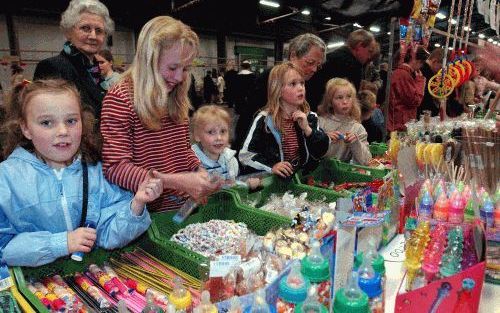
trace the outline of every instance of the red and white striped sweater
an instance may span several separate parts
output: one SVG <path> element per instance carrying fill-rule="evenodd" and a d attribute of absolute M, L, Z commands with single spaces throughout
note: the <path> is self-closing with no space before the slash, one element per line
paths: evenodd
<path fill-rule="evenodd" d="M 131 81 L 122 81 L 109 90 L 103 101 L 101 117 L 101 131 L 103 138 L 103 168 L 106 178 L 110 181 L 126 189 L 136 192 L 140 183 L 145 179 L 148 170 L 153 169 L 165 173 L 175 173 L 193 171 L 198 167 L 200 162 L 189 146 L 189 125 L 187 120 L 179 124 L 174 123 L 168 116 L 161 119 L 161 129 L 157 131 L 151 130 L 144 127 L 134 109 Z M 148 205 L 149 211 L 160 211 L 178 209 L 187 198 L 186 194 L 167 188 L 160 197 Z"/>

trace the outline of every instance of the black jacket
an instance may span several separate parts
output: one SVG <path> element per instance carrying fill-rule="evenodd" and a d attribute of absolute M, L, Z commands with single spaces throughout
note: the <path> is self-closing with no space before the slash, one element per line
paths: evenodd
<path fill-rule="evenodd" d="M 95 82 L 88 70 L 92 65 L 88 59 L 82 54 L 68 54 L 62 51 L 59 55 L 49 58 L 43 60 L 38 63 L 34 75 L 34 80 L 40 79 L 61 78 L 74 83 L 76 87 L 80 92 L 82 103 L 92 108 L 96 118 L 100 118 L 102 102 L 106 92 L 99 84 Z"/>
<path fill-rule="evenodd" d="M 284 156 L 280 131 L 274 126 L 271 116 L 265 111 L 261 111 L 254 120 L 243 146 L 239 154 L 239 159 L 242 164 L 256 169 L 271 172 L 273 165 L 284 160 Z M 310 112 L 307 117 L 312 132 L 309 137 L 305 137 L 301 129 L 296 125 L 295 127 L 299 141 L 299 151 L 301 163 L 298 167 L 308 170 L 312 169 L 318 164 L 318 160 L 327 152 L 330 140 L 326 134 L 318 125 L 318 119 L 316 113 Z"/>
<path fill-rule="evenodd" d="M 420 106 L 418 107 L 417 112 L 417 117 L 418 119 L 425 109 L 431 111 L 431 116 L 439 116 L 439 107 L 434 97 L 431 96 L 428 90 L 427 85 L 431 78 L 435 75 L 429 65 L 425 62 L 421 69 L 422 74 L 426 79 L 426 85 L 424 91 L 424 96 Z"/>
<path fill-rule="evenodd" d="M 320 70 L 309 80 L 309 85 L 306 89 L 306 93 L 308 96 L 308 101 L 313 111 L 320 103 L 325 90 L 326 84 L 329 80 L 336 77 L 341 78 L 345 78 L 351 82 L 352 82 L 356 89 L 359 90 L 360 84 L 363 77 L 363 66 L 352 54 L 346 45 L 335 50 L 327 55 L 327 59 Z"/>

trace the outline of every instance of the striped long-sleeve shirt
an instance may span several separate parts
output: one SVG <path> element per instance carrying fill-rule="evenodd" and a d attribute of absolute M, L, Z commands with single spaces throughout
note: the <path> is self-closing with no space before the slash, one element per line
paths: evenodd
<path fill-rule="evenodd" d="M 151 169 L 157 170 L 163 173 L 175 173 L 192 171 L 199 166 L 199 161 L 189 145 L 189 126 L 187 121 L 177 124 L 167 116 L 162 118 L 160 131 L 151 130 L 144 127 L 134 109 L 130 81 L 122 81 L 113 87 L 107 94 L 103 101 L 101 117 L 101 130 L 103 138 L 103 170 L 108 180 L 126 189 L 136 192 L 140 183 L 145 179 L 147 172 Z M 149 211 L 159 211 L 177 209 L 185 202 L 187 195 L 172 189 L 166 189 L 159 198 L 148 205 Z"/>

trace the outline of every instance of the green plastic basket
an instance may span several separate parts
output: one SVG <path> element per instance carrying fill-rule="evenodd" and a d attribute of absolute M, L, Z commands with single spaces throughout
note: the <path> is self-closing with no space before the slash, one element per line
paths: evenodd
<path fill-rule="evenodd" d="M 383 143 L 371 142 L 373 143 L 369 144 L 369 149 L 372 155 L 372 156 L 376 157 L 377 156 L 381 156 L 385 154 L 388 149 L 388 148 L 387 144 Z"/>
<path fill-rule="evenodd" d="M 200 269 L 200 263 L 208 264 L 209 260 L 205 257 L 169 240 L 180 229 L 191 223 L 206 222 L 213 219 L 232 220 L 245 223 L 249 228 L 259 235 L 264 235 L 270 230 L 290 225 L 292 220 L 266 212 L 245 207 L 237 201 L 237 196 L 234 191 L 224 190 L 211 196 L 206 205 L 201 206 L 182 223 L 178 225 L 172 221 L 175 211 L 152 214 L 152 224 L 148 231 L 149 241 L 140 246 L 158 258 L 194 277 L 200 278 L 201 274 Z"/>
<path fill-rule="evenodd" d="M 351 164 L 343 162 L 338 160 L 333 160 L 338 163 L 337 165 L 337 169 L 348 173 L 353 173 L 365 175 L 372 177 L 374 179 L 381 179 L 391 172 L 391 170 L 389 169 L 380 169 L 372 167 L 360 165 Z M 362 173 L 359 172 L 364 172 Z"/>
<path fill-rule="evenodd" d="M 27 287 L 27 282 L 31 279 L 36 281 L 42 278 L 57 274 L 64 276 L 78 272 L 82 272 L 91 264 L 101 265 L 107 260 L 113 256 L 122 252 L 133 250 L 139 243 L 142 247 L 142 242 L 147 241 L 147 236 L 143 235 L 138 239 L 125 248 L 116 250 L 106 250 L 98 248 L 89 253 L 85 254 L 82 262 L 73 261 L 68 257 L 59 259 L 52 263 L 43 266 L 35 267 L 14 267 L 13 270 L 17 285 L 17 287 L 20 292 L 37 312 L 51 313 Z"/>
<path fill-rule="evenodd" d="M 328 202 L 334 202 L 342 195 L 334 191 L 298 183 L 300 175 L 296 174 L 294 177 L 287 179 L 283 179 L 275 175 L 268 176 L 262 180 L 263 189 L 255 191 L 251 191 L 246 188 L 240 186 L 231 188 L 231 190 L 237 193 L 239 202 L 244 206 L 251 209 L 259 208 L 266 204 L 272 194 L 282 195 L 288 191 L 297 196 L 305 192 L 307 193 L 307 199 L 312 201 L 321 200 Z M 268 213 L 274 215 L 274 213 Z"/>

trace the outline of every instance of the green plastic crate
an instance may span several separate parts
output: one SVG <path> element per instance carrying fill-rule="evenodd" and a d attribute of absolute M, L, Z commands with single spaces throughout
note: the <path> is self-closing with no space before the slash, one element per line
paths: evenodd
<path fill-rule="evenodd" d="M 152 214 L 152 225 L 148 230 L 148 234 L 150 241 L 142 245 L 143 248 L 158 258 L 187 273 L 194 277 L 200 278 L 200 263 L 209 264 L 209 259 L 178 244 L 170 241 L 171 236 L 181 229 L 192 223 L 203 222 L 207 222 L 212 219 L 231 220 L 245 223 L 249 228 L 259 235 L 265 235 L 269 230 L 291 225 L 290 219 L 266 212 L 245 207 L 237 201 L 237 196 L 234 191 L 224 190 L 211 196 L 206 205 L 201 206 L 182 223 L 178 225 L 172 221 L 175 211 Z"/>
<path fill-rule="evenodd" d="M 351 164 L 343 162 L 338 160 L 333 160 L 338 163 L 337 165 L 337 169 L 348 173 L 353 173 L 365 175 L 372 177 L 374 179 L 381 179 L 391 172 L 391 170 L 389 169 L 380 169 L 372 167 L 360 165 Z M 359 172 L 359 170 L 361 170 L 365 172 L 364 174 Z"/>
<path fill-rule="evenodd" d="M 305 192 L 307 193 L 307 199 L 312 201 L 317 200 L 323 200 L 327 202 L 334 202 L 342 195 L 334 191 L 298 183 L 299 179 L 298 173 L 291 178 L 283 179 L 275 175 L 268 176 L 262 180 L 263 189 L 255 191 L 251 191 L 246 188 L 240 186 L 231 188 L 231 190 L 237 193 L 238 199 L 242 205 L 250 209 L 260 208 L 267 203 L 271 195 L 274 194 L 282 195 L 288 191 L 297 196 Z M 252 201 L 253 205 L 249 205 Z M 268 213 L 274 215 L 274 213 Z"/>
<path fill-rule="evenodd" d="M 377 156 L 381 156 L 385 154 L 388 149 L 388 148 L 387 144 L 383 143 L 379 143 L 374 142 L 370 144 L 369 145 L 369 149 L 372 155 L 372 156 L 376 157 Z"/>
<path fill-rule="evenodd" d="M 19 292 L 23 295 L 30 304 L 37 312 L 46 313 L 51 313 L 29 289 L 28 290 L 27 283 L 28 279 L 32 278 L 36 280 L 57 274 L 64 276 L 78 272 L 82 272 L 91 264 L 101 265 L 107 260 L 113 256 L 125 251 L 133 250 L 139 243 L 142 247 L 142 242 L 147 241 L 147 236 L 144 235 L 125 248 L 121 249 L 113 250 L 96 249 L 89 253 L 85 254 L 82 262 L 73 261 L 68 257 L 59 259 L 52 263 L 37 267 L 14 267 L 13 270 Z"/>

